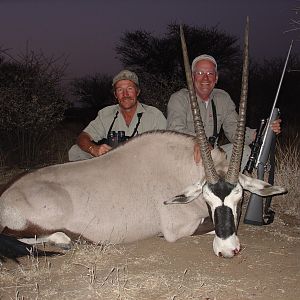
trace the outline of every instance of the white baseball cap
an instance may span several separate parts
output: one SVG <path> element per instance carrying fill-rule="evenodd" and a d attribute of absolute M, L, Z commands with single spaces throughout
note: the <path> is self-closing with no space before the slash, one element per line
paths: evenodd
<path fill-rule="evenodd" d="M 217 71 L 217 63 L 215 59 L 213 59 L 215 58 L 211 56 L 206 54 L 201 54 L 203 55 L 198 56 L 193 60 L 192 65 L 192 70 L 193 72 L 196 64 L 196 63 L 202 60 L 208 60 L 214 63 L 216 69 Z"/>

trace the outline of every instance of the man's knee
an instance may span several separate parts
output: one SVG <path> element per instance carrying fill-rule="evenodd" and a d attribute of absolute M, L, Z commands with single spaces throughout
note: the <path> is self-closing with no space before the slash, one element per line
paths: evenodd
<path fill-rule="evenodd" d="M 82 150 L 81 150 L 79 146 L 75 144 L 75 145 L 72 146 L 68 152 L 69 161 L 76 161 L 89 159 L 94 157 L 90 154 Z"/>

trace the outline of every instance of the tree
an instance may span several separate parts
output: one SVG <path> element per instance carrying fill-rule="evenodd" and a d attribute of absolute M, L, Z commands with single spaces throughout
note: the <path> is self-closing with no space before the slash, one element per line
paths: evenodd
<path fill-rule="evenodd" d="M 82 105 L 92 108 L 96 112 L 106 106 L 114 104 L 114 99 L 112 91 L 112 77 L 107 75 L 97 74 L 91 75 L 73 80 L 71 83 L 72 94 L 77 97 Z"/>
<path fill-rule="evenodd" d="M 61 81 L 65 68 L 65 63 L 59 66 L 57 64 L 57 60 L 52 57 L 48 58 L 41 53 L 36 53 L 33 51 L 28 52 L 17 59 L 12 58 L 8 61 L 2 60 L 0 64 L 0 134 L 2 142 L 1 146 L 10 152 L 17 154 L 15 162 L 27 167 L 37 162 L 39 151 L 41 144 L 47 137 L 51 131 L 64 117 L 64 112 L 68 104 L 65 98 L 61 85 Z"/>
<path fill-rule="evenodd" d="M 179 73 L 184 77 L 182 74 L 184 69 L 182 59 L 182 55 L 180 43 L 179 24 L 169 24 L 165 35 L 161 37 L 155 37 L 150 33 L 143 30 L 138 30 L 134 32 L 125 32 L 116 48 L 117 55 L 124 66 L 136 70 L 138 73 L 145 72 L 152 74 L 157 74 L 164 75 L 170 78 Z M 205 27 L 201 28 L 196 26 L 191 26 L 185 25 L 183 26 L 188 47 L 190 60 L 199 55 L 204 53 L 208 53 L 216 58 L 220 70 L 225 70 L 231 72 L 236 66 L 240 66 L 241 59 L 239 46 L 236 44 L 238 39 L 217 29 L 216 27 L 209 29 Z"/>
<path fill-rule="evenodd" d="M 179 88 L 185 86 L 185 77 L 180 40 L 179 29 L 179 25 L 175 23 L 167 26 L 167 31 L 162 37 L 155 37 L 149 32 L 143 30 L 139 30 L 134 32 L 125 32 L 116 48 L 117 56 L 125 67 L 137 72 L 139 77 L 142 78 L 141 84 L 144 102 L 157 106 L 163 111 L 165 111 L 168 100 L 171 94 Z M 211 28 L 183 25 L 184 30 L 189 52 L 190 62 L 195 57 L 204 53 L 208 53 L 216 58 L 218 65 L 220 81 L 220 88 L 224 85 L 229 92 L 234 91 L 237 81 L 240 87 L 241 69 L 241 52 L 237 43 L 238 39 L 220 30 L 216 27 Z"/>

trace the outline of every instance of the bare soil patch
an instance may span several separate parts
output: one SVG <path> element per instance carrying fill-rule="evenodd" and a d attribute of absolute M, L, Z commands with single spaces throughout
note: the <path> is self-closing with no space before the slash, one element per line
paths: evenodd
<path fill-rule="evenodd" d="M 63 256 L 51 258 L 22 258 L 20 266 L 12 262 L 5 263 L 1 266 L 0 275 L 0 299 L 155 299 L 288 299 L 300 299 L 300 231 L 299 222 L 292 221 L 287 223 L 277 216 L 274 223 L 267 226 L 259 227 L 241 224 L 239 231 L 242 247 L 241 253 L 232 259 L 217 258 L 213 253 L 212 246 L 213 235 L 186 237 L 174 243 L 168 243 L 163 238 L 157 237 L 125 245 L 96 245 L 75 244 L 73 250 L 66 252 Z"/>

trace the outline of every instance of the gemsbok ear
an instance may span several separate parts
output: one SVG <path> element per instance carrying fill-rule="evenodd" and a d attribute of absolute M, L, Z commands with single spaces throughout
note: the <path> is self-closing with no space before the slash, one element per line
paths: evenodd
<path fill-rule="evenodd" d="M 202 192 L 202 188 L 205 182 L 206 181 L 199 181 L 194 184 L 190 186 L 187 187 L 183 192 L 169 200 L 164 201 L 165 206 L 166 205 L 173 204 L 186 204 L 191 202 L 198 198 Z"/>
<path fill-rule="evenodd" d="M 286 193 L 288 191 L 283 187 L 277 186 L 273 186 L 266 182 L 258 179 L 252 178 L 240 173 L 239 176 L 239 181 L 243 188 L 253 193 L 263 197 L 273 195 Z"/>

